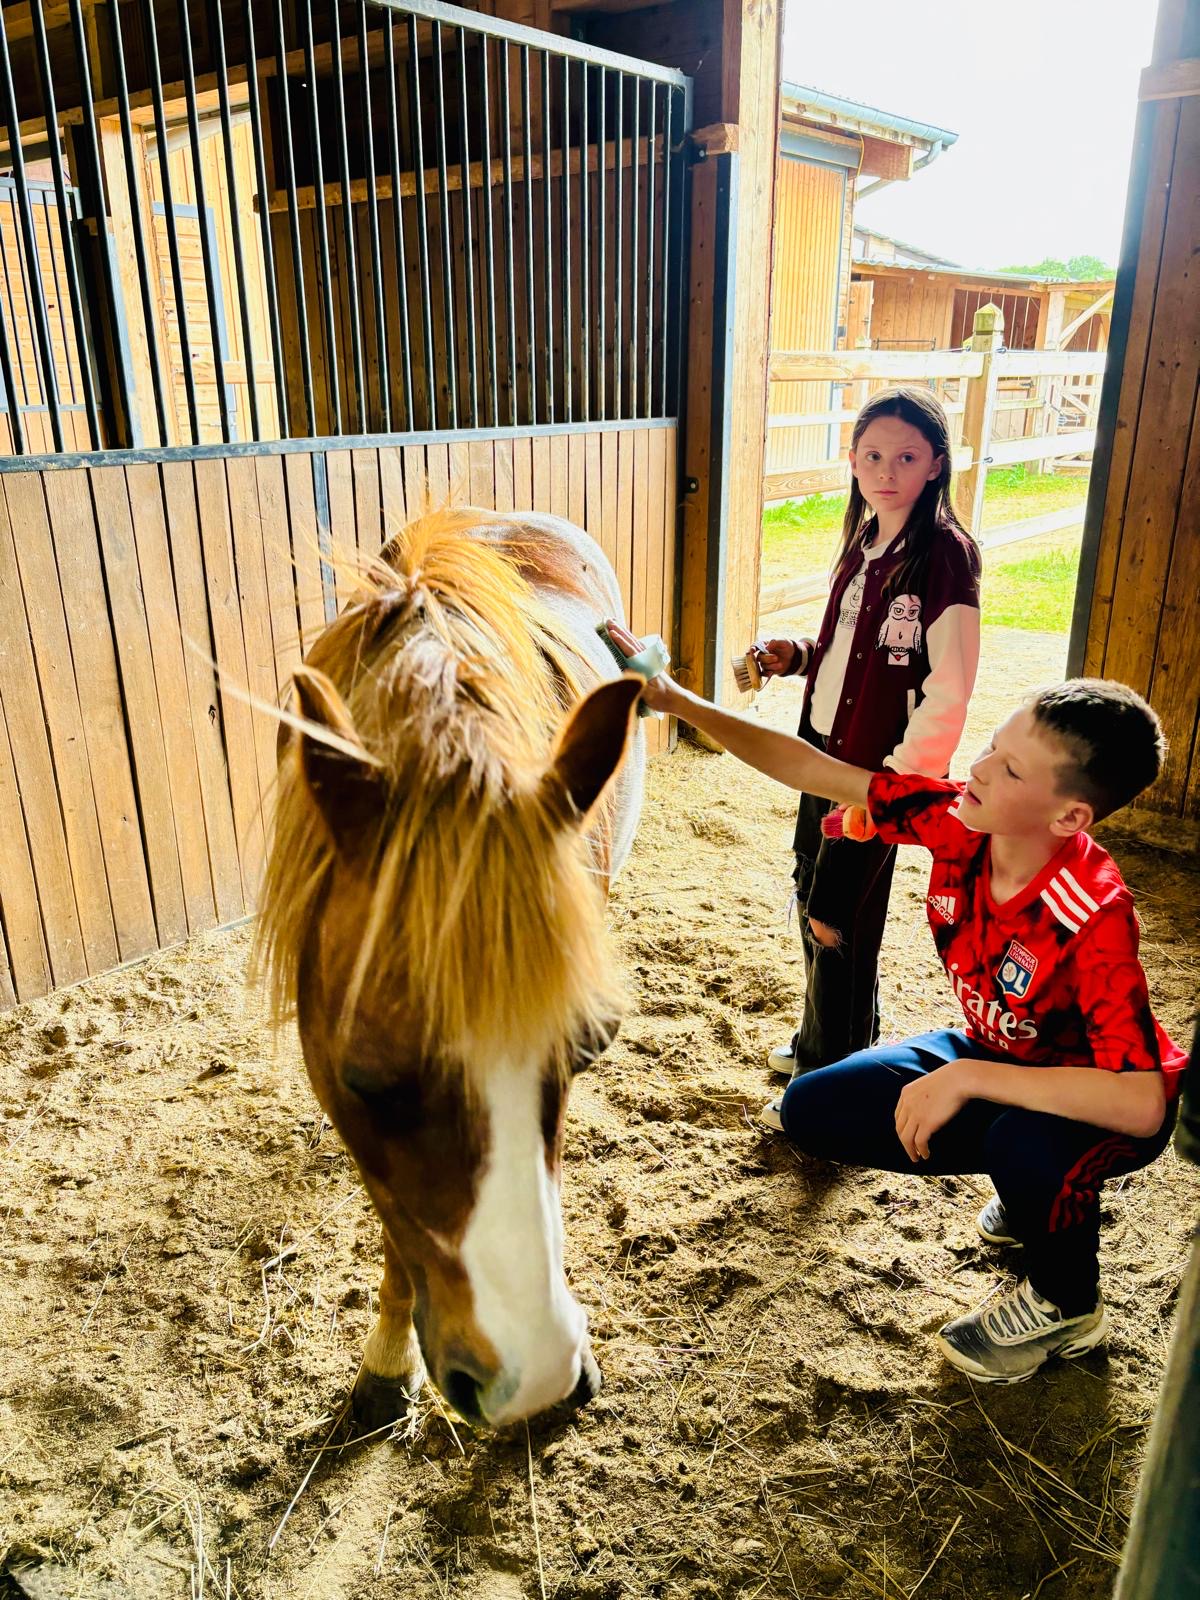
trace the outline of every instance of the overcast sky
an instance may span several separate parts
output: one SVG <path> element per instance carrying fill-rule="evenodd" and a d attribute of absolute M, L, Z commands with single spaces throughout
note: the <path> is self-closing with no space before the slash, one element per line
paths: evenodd
<path fill-rule="evenodd" d="M 1117 264 L 1139 76 L 1150 57 L 1155 8 L 1148 0 L 901 0 L 787 0 L 783 58 L 783 78 L 955 131 L 959 141 L 908 183 L 897 183 L 862 202 L 858 220 L 971 267 L 993 268 L 1091 252 Z"/>

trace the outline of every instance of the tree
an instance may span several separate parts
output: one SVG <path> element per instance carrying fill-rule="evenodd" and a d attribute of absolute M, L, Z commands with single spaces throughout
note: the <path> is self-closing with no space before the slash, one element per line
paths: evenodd
<path fill-rule="evenodd" d="M 1081 254 L 1064 261 L 1058 258 L 1046 257 L 1037 264 L 1007 266 L 999 270 L 1008 273 L 1074 280 L 1085 280 L 1105 278 L 1115 276 L 1113 269 L 1097 256 L 1089 254 Z"/>
<path fill-rule="evenodd" d="M 1068 277 L 1077 280 L 1100 279 L 1115 277 L 1114 269 L 1097 256 L 1087 254 L 1072 257 L 1067 264 Z"/>

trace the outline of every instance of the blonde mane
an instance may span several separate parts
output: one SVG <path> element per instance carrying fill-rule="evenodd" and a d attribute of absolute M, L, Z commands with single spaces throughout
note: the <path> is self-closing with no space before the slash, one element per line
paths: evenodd
<path fill-rule="evenodd" d="M 567 705 L 579 697 L 582 657 L 521 572 L 519 524 L 501 545 L 468 534 L 479 516 L 442 512 L 413 523 L 387 545 L 365 575 L 361 594 L 321 636 L 307 658 L 337 686 L 365 749 L 381 766 L 387 797 L 382 825 L 363 866 L 374 889 L 338 1024 L 348 1031 L 356 1015 L 397 1019 L 415 1033 L 411 1044 L 443 1063 L 566 1053 L 579 1032 L 617 1014 L 604 931 L 604 898 L 587 836 L 564 820 L 561 795 L 542 782 Z M 294 1014 L 304 950 L 330 900 L 338 864 L 334 845 L 301 771 L 294 738 L 281 766 L 252 967 L 266 982 L 276 1021 Z"/>

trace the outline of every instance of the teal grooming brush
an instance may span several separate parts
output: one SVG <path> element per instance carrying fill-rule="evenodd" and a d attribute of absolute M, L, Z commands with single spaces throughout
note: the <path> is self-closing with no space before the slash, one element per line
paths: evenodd
<path fill-rule="evenodd" d="M 671 659 L 669 651 L 661 636 L 657 634 L 651 635 L 641 641 L 643 648 L 639 653 L 627 658 L 609 634 L 605 623 L 601 622 L 596 628 L 597 633 L 609 649 L 621 669 L 635 672 L 649 680 L 665 671 L 670 664 Z M 639 702 L 638 711 L 640 717 L 662 717 L 662 713 L 651 709 L 644 701 Z"/>

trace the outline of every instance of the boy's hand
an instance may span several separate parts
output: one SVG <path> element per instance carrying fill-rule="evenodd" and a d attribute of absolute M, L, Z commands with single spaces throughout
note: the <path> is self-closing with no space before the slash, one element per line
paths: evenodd
<path fill-rule="evenodd" d="M 642 697 L 653 710 L 678 715 L 682 692 L 667 673 L 663 673 L 648 681 L 642 692 Z M 611 639 L 628 658 L 639 654 L 643 648 L 642 642 L 626 628 L 611 618 L 606 620 L 605 625 Z"/>
<path fill-rule="evenodd" d="M 905 1086 L 898 1099 L 895 1117 L 897 1134 L 910 1159 L 915 1162 L 929 1158 L 929 1139 L 954 1117 L 971 1096 L 964 1074 L 958 1070 L 964 1062 L 950 1062 Z"/>
<path fill-rule="evenodd" d="M 794 639 L 756 640 L 752 647 L 755 651 L 760 670 L 764 676 L 784 676 L 803 670 L 807 664 L 808 649 Z"/>

